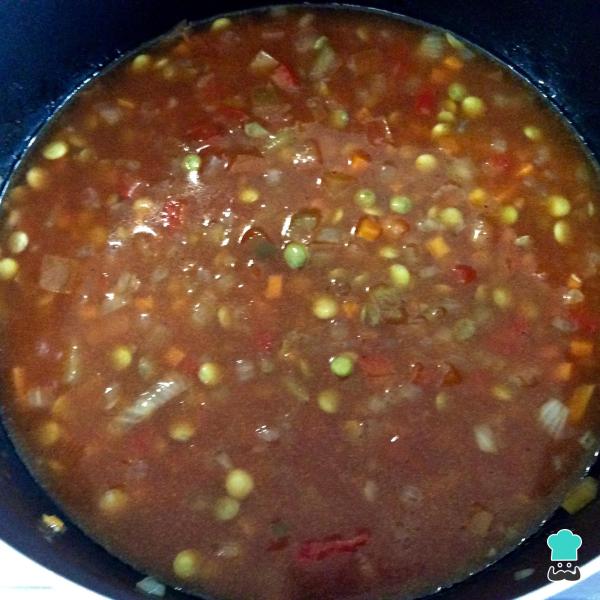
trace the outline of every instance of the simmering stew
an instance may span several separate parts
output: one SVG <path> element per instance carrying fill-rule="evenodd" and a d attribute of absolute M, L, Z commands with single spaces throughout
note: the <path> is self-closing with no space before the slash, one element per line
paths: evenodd
<path fill-rule="evenodd" d="M 0 257 L 0 311 L 4 329 L 3 365 L 11 393 L 2 404 L 6 420 L 29 468 L 76 522 L 111 552 L 163 582 L 220 598 L 270 600 L 412 597 L 458 580 L 501 556 L 538 525 L 577 481 L 597 444 L 600 414 L 595 395 L 600 355 L 600 254 L 597 174 L 575 136 L 536 93 L 503 66 L 447 33 L 361 12 L 280 11 L 218 20 L 204 28 L 181 28 L 87 84 L 37 139 L 6 194 Z"/>

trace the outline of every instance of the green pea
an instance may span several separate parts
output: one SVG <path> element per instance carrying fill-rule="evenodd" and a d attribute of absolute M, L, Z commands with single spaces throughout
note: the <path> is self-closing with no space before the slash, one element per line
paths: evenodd
<path fill-rule="evenodd" d="M 439 221 L 445 226 L 451 228 L 461 228 L 464 224 L 464 219 L 461 211 L 454 207 L 446 207 L 440 211 L 439 216 Z"/>
<path fill-rule="evenodd" d="M 467 94 L 467 88 L 462 84 L 456 82 L 451 84 L 448 88 L 448 94 L 449 98 L 457 102 L 461 102 L 465 98 Z"/>
<path fill-rule="evenodd" d="M 29 241 L 28 235 L 23 231 L 15 231 L 9 236 L 8 243 L 9 250 L 14 254 L 18 254 L 22 252 L 27 248 Z"/>
<path fill-rule="evenodd" d="M 129 347 L 124 345 L 119 346 L 115 347 L 111 354 L 111 361 L 113 366 L 115 370 L 122 371 L 128 368 L 132 361 L 133 357 L 133 353 Z"/>
<path fill-rule="evenodd" d="M 516 223 L 519 217 L 519 212 L 515 206 L 511 205 L 507 205 L 502 207 L 500 214 L 501 219 L 504 224 L 511 225 Z"/>
<path fill-rule="evenodd" d="M 397 286 L 402 288 L 406 288 L 410 284 L 411 276 L 409 271 L 405 265 L 399 264 L 392 264 L 389 268 L 390 277 L 393 283 Z"/>
<path fill-rule="evenodd" d="M 327 389 L 319 393 L 317 400 L 320 409 L 329 414 L 332 414 L 337 412 L 339 408 L 339 404 L 340 400 L 339 393 L 335 390 L 331 389 Z"/>
<path fill-rule="evenodd" d="M 228 473 L 225 484 L 226 489 L 229 496 L 238 500 L 243 500 L 254 490 L 254 481 L 252 475 L 243 469 L 234 469 Z"/>
<path fill-rule="evenodd" d="M 209 387 L 213 387 L 217 385 L 221 382 L 222 378 L 222 372 L 221 368 L 217 363 L 211 362 L 206 362 L 201 365 L 198 371 L 198 377 L 203 384 Z"/>
<path fill-rule="evenodd" d="M 338 307 L 337 302 L 332 298 L 328 296 L 320 296 L 314 301 L 313 306 L 313 314 L 318 318 L 324 320 L 328 320 L 333 318 L 337 315 Z"/>
<path fill-rule="evenodd" d="M 293 269 L 299 269 L 305 265 L 309 257 L 309 250 L 303 243 L 292 242 L 287 244 L 284 250 L 284 259 L 288 266 Z"/>
<path fill-rule="evenodd" d="M 176 576 L 182 579 L 189 579 L 195 577 L 199 573 L 202 561 L 201 556 L 196 550 L 188 549 L 178 553 L 173 561 L 173 570 Z"/>
<path fill-rule="evenodd" d="M 13 279 L 17 275 L 19 268 L 19 264 L 15 259 L 7 257 L 0 259 L 0 279 L 5 281 Z"/>
<path fill-rule="evenodd" d="M 346 353 L 335 356 L 330 362 L 330 368 L 333 374 L 339 377 L 344 378 L 349 376 L 352 374 L 354 367 L 354 360 L 352 356 Z"/>
<path fill-rule="evenodd" d="M 214 507 L 214 513 L 217 519 L 223 521 L 228 521 L 234 519 L 237 515 L 239 513 L 240 505 L 239 501 L 233 498 L 225 496 L 218 499 L 217 500 Z"/>
<path fill-rule="evenodd" d="M 551 195 L 548 199 L 548 211 L 551 216 L 558 218 L 563 217 L 569 214 L 571 207 L 569 200 L 565 196 L 559 195 Z"/>
<path fill-rule="evenodd" d="M 371 190 L 367 188 L 364 188 L 357 190 L 354 196 L 354 201 L 359 207 L 364 209 L 371 208 L 375 205 L 376 201 L 376 197 L 375 193 Z"/>
<path fill-rule="evenodd" d="M 330 114 L 330 123 L 334 128 L 339 129 L 344 129 L 348 125 L 349 121 L 349 115 L 347 111 L 343 109 L 334 109 Z"/>
<path fill-rule="evenodd" d="M 510 306 L 512 300 L 510 291 L 505 288 L 500 287 L 494 289 L 492 293 L 492 297 L 495 304 L 501 308 L 504 309 Z"/>
<path fill-rule="evenodd" d="M 396 195 L 390 198 L 389 205 L 391 211 L 400 214 L 407 214 L 412 210 L 413 206 L 411 199 L 407 196 L 401 195 Z"/>
<path fill-rule="evenodd" d="M 469 96 L 463 99 L 461 106 L 463 113 L 469 118 L 473 119 L 482 117 L 486 110 L 486 106 L 484 102 L 481 98 L 474 96 Z"/>
<path fill-rule="evenodd" d="M 201 164 L 201 159 L 198 155 L 194 154 L 189 154 L 184 157 L 183 162 L 183 166 L 185 170 L 190 171 L 196 171 L 200 168 Z"/>

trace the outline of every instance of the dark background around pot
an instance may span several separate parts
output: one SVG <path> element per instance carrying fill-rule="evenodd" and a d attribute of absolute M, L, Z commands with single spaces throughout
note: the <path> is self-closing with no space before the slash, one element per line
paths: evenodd
<path fill-rule="evenodd" d="M 108 62 L 187 19 L 193 21 L 222 12 L 260 6 L 261 2 L 179 0 L 1 0 L 0 11 L 0 183 L 4 181 L 34 132 L 74 88 Z M 362 3 L 378 8 L 391 10 L 451 29 L 513 65 L 539 87 L 572 122 L 596 156 L 600 156 L 600 102 L 597 95 L 600 76 L 600 2 L 593 0 L 508 0 L 492 2 L 475 0 L 410 0 Z M 110 556 L 71 525 L 67 533 L 49 544 L 37 530 L 41 513 L 60 513 L 31 478 L 18 459 L 4 431 L 0 425 L 0 537 L 35 560 L 73 580 L 115 599 L 140 598 L 132 589 L 141 576 Z M 548 533 L 567 526 L 582 535 L 584 542 L 580 556 L 582 563 L 600 554 L 600 505 L 598 501 L 573 518 L 559 511 L 539 533 L 497 564 L 439 596 L 440 600 L 512 598 L 544 584 L 549 559 L 545 539 Z M 535 567 L 534 575 L 522 582 L 514 582 L 513 571 Z M 170 597 L 186 597 L 171 591 Z"/>

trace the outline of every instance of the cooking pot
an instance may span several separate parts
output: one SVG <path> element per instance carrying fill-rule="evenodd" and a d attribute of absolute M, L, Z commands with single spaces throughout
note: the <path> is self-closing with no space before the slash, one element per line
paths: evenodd
<path fill-rule="evenodd" d="M 174 0 L 102 0 L 3 0 L 0 4 L 0 20 L 3 30 L 0 39 L 0 185 L 5 185 L 7 177 L 38 128 L 73 91 L 106 64 L 145 41 L 154 38 L 184 20 L 196 21 L 227 11 L 249 9 L 265 2 Z M 590 152 L 600 157 L 600 105 L 596 83 L 600 74 L 600 4 L 595 0 L 543 0 L 505 0 L 501 2 L 475 2 L 467 0 L 410 0 L 382 2 L 374 1 L 359 4 L 404 15 L 453 30 L 508 63 L 537 87 L 563 112 L 587 145 Z M 50 542 L 39 531 L 39 519 L 42 513 L 63 515 L 27 472 L 0 424 L 0 538 L 24 554 L 60 574 L 112 599 L 140 599 L 134 584 L 144 576 L 114 558 L 67 521 L 68 532 Z M 549 556 L 546 537 L 564 526 L 583 536 L 579 559 L 582 564 L 600 555 L 600 500 L 573 516 L 559 509 L 538 532 L 503 559 L 465 581 L 436 595 L 436 600 L 511 599 L 546 585 Z M 514 573 L 534 569 L 529 577 L 517 580 Z M 168 591 L 168 598 L 188 598 L 184 593 Z M 591 474 L 600 473 L 600 461 L 592 469 Z"/>

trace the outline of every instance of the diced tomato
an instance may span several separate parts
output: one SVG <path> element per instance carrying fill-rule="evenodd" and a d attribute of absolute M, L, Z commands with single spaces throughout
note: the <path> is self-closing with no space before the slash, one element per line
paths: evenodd
<path fill-rule="evenodd" d="M 179 371 L 180 371 L 192 377 L 196 377 L 198 372 L 199 366 L 199 361 L 197 357 L 192 355 L 188 353 L 179 364 L 177 367 Z"/>
<path fill-rule="evenodd" d="M 299 81 L 297 76 L 291 68 L 283 64 L 279 64 L 275 69 L 271 75 L 271 81 L 280 89 L 287 92 L 296 92 L 299 88 Z"/>
<path fill-rule="evenodd" d="M 373 119 L 367 123 L 367 135 L 370 143 L 377 145 L 392 141 L 392 133 L 386 118 L 381 118 Z"/>
<path fill-rule="evenodd" d="M 366 375 L 370 377 L 380 377 L 393 374 L 395 370 L 392 360 L 382 355 L 372 355 L 359 356 L 358 363 L 360 368 L 364 373 Z"/>
<path fill-rule="evenodd" d="M 136 191 L 142 184 L 141 180 L 135 179 L 130 175 L 128 174 L 123 174 L 118 185 L 117 189 L 117 193 L 121 198 L 130 199 L 132 198 Z"/>
<path fill-rule="evenodd" d="M 571 320 L 576 324 L 579 331 L 591 334 L 595 334 L 600 332 L 600 315 L 588 311 L 584 309 L 579 308 L 571 311 Z"/>
<path fill-rule="evenodd" d="M 457 264 L 452 270 L 456 278 L 459 282 L 464 284 L 471 283 L 477 279 L 477 271 L 472 267 L 468 265 L 461 264 Z"/>
<path fill-rule="evenodd" d="M 439 363 L 438 368 L 441 372 L 442 376 L 441 385 L 445 386 L 450 385 L 455 385 L 461 383 L 463 378 L 459 370 L 450 363 L 444 362 L 440 364 Z"/>
<path fill-rule="evenodd" d="M 489 348 L 492 351 L 505 356 L 510 356 L 518 353 L 523 350 L 528 339 L 531 334 L 530 326 L 524 318 L 516 318 L 508 324 L 503 324 L 486 336 L 486 344 Z"/>
<path fill-rule="evenodd" d="M 228 106 L 222 104 L 216 111 L 214 115 L 214 119 L 228 128 L 236 127 L 249 120 L 248 114 L 242 110 Z"/>
<path fill-rule="evenodd" d="M 433 88 L 428 87 L 421 90 L 415 98 L 414 109 L 415 114 L 422 116 L 430 116 L 435 112 L 437 101 L 437 94 Z"/>
<path fill-rule="evenodd" d="M 267 551 L 279 551 L 285 549 L 289 544 L 289 539 L 288 535 L 283 537 L 277 538 L 273 540 L 269 543 L 267 547 Z"/>
<path fill-rule="evenodd" d="M 185 132 L 186 136 L 207 144 L 213 142 L 222 136 L 224 132 L 224 128 L 211 120 L 207 119 L 196 123 Z"/>
<path fill-rule="evenodd" d="M 508 174 L 512 170 L 514 161 L 512 159 L 508 154 L 504 153 L 502 154 L 494 154 L 486 161 L 490 171 L 493 176 L 500 176 Z"/>
<path fill-rule="evenodd" d="M 365 545 L 369 542 L 371 535 L 367 530 L 361 530 L 353 537 L 345 539 L 339 535 L 335 535 L 319 540 L 309 540 L 304 542 L 299 546 L 296 557 L 301 562 L 309 562 L 320 561 L 334 555 L 356 552 L 359 548 Z"/>
<path fill-rule="evenodd" d="M 272 350 L 275 344 L 275 340 L 273 334 L 268 331 L 264 330 L 258 333 L 255 337 L 256 345 L 258 350 L 268 352 Z"/>
<path fill-rule="evenodd" d="M 160 215 L 162 223 L 165 228 L 179 228 L 183 224 L 185 207 L 182 200 L 174 199 L 169 199 L 164 205 Z"/>
<path fill-rule="evenodd" d="M 150 455 L 153 449 L 153 444 L 155 439 L 155 435 L 150 429 L 137 429 L 128 434 L 124 441 L 129 456 L 133 459 L 138 459 Z"/>

